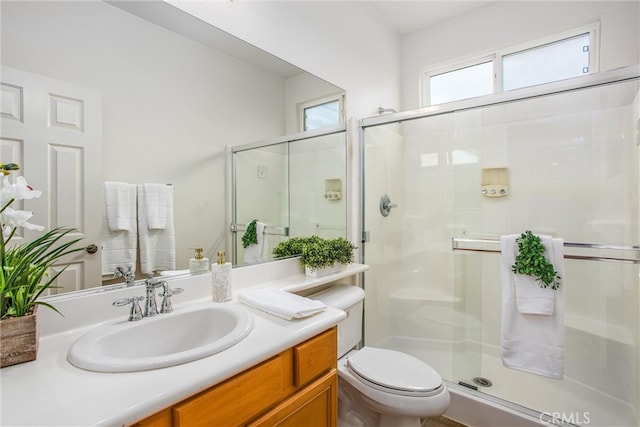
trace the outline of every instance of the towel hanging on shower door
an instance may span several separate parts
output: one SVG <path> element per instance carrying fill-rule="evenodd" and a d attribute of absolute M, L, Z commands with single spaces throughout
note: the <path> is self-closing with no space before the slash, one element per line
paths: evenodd
<path fill-rule="evenodd" d="M 534 290 L 526 296 L 516 290 L 516 274 L 511 271 L 517 251 L 517 235 L 508 235 L 501 238 L 502 256 L 501 261 L 502 299 L 502 360 L 505 367 L 557 379 L 563 379 L 564 364 L 564 283 L 556 290 L 552 292 L 553 301 L 549 302 L 545 293 L 538 293 Z M 546 248 L 545 256 L 554 266 L 559 276 L 564 277 L 564 243 L 563 239 L 552 238 L 548 236 L 539 236 Z M 518 305 L 518 298 L 531 297 L 529 303 L 521 301 L 519 312 Z M 531 286 L 539 286 L 533 280 Z"/>

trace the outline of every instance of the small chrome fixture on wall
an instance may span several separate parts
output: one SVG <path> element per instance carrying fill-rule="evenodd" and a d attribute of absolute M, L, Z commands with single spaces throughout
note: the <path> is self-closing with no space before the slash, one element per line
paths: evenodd
<path fill-rule="evenodd" d="M 397 208 L 397 204 L 392 204 L 390 198 L 387 194 L 385 194 L 380 198 L 379 205 L 380 212 L 383 217 L 387 217 L 390 213 L 392 208 Z"/>

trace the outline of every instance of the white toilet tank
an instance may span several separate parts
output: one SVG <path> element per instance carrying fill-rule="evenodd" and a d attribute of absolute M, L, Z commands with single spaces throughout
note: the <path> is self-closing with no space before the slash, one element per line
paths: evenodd
<path fill-rule="evenodd" d="M 345 319 L 338 324 L 338 359 L 354 347 L 360 343 L 362 331 L 363 303 L 365 295 L 364 290 L 357 286 L 349 285 L 336 285 L 309 296 L 312 299 L 322 301 L 325 305 L 345 311 L 347 316 Z"/>

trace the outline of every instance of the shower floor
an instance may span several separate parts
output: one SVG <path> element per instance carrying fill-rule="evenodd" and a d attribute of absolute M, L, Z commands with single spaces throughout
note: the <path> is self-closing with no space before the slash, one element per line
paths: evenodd
<path fill-rule="evenodd" d="M 374 345 L 378 347 L 402 351 L 428 363 L 446 379 L 456 383 L 461 380 L 473 385 L 473 377 L 479 376 L 489 379 L 492 383 L 491 387 L 478 387 L 479 391 L 533 410 L 544 414 L 547 420 L 555 415 L 557 419 L 564 418 L 565 422 L 580 426 L 616 427 L 638 425 L 638 421 L 629 404 L 567 377 L 560 381 L 507 368 L 502 365 L 499 348 L 484 346 L 482 356 L 478 352 L 464 350 L 466 344 L 441 341 L 437 341 L 411 337 L 391 336 Z"/>

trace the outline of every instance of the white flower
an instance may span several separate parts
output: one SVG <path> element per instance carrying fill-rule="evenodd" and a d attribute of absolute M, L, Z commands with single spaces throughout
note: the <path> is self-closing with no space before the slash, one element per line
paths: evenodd
<path fill-rule="evenodd" d="M 19 227 L 23 227 L 30 230 L 42 231 L 46 227 L 29 223 L 28 220 L 33 216 L 32 212 L 20 210 L 16 210 L 8 206 L 0 216 L 0 220 L 2 224 L 4 236 L 5 238 L 9 237 L 13 228 Z"/>
<path fill-rule="evenodd" d="M 0 207 L 4 206 L 11 200 L 26 200 L 40 197 L 42 195 L 42 191 L 34 189 L 28 185 L 26 180 L 23 176 L 16 177 L 16 181 L 13 185 L 9 180 L 8 176 L 4 176 L 2 186 L 0 193 Z"/>
<path fill-rule="evenodd" d="M 37 198 L 41 196 L 42 192 L 34 189 L 28 185 L 25 177 L 17 177 L 16 182 L 12 184 L 9 180 L 7 176 L 4 176 L 0 190 L 0 225 L 2 229 L 2 235 L 5 239 L 9 238 L 17 227 L 23 227 L 30 230 L 43 231 L 45 227 L 27 222 L 33 215 L 31 211 L 16 210 L 9 206 L 11 200 L 23 200 Z"/>

